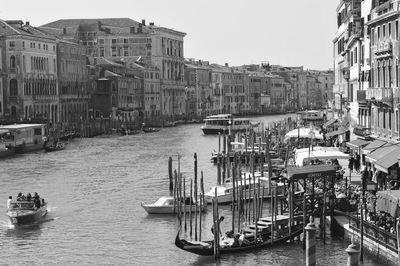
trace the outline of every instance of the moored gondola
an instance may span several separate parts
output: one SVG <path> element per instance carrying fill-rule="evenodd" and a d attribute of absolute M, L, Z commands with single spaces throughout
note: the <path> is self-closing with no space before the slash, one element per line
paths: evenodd
<path fill-rule="evenodd" d="M 277 232 L 273 240 L 266 234 L 261 234 L 257 237 L 257 241 L 254 241 L 254 235 L 250 234 L 246 234 L 245 241 L 240 244 L 232 238 L 232 239 L 227 238 L 223 238 L 221 241 L 219 251 L 220 254 L 234 253 L 241 252 L 258 249 L 273 245 L 274 244 L 284 243 L 293 238 L 299 236 L 303 231 L 303 226 L 299 224 L 292 228 L 292 235 L 289 235 L 289 230 L 287 229 Z M 191 241 L 179 238 L 179 230 L 175 240 L 175 245 L 182 250 L 190 252 L 198 255 L 205 256 L 214 256 L 214 241 Z"/>

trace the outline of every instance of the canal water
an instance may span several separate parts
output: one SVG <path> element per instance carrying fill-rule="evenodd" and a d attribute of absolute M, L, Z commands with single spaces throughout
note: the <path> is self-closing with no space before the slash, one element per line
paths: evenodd
<path fill-rule="evenodd" d="M 178 227 L 177 217 L 166 215 L 148 215 L 141 206 L 141 202 L 151 202 L 162 196 L 169 195 L 168 164 L 169 155 L 173 157 L 173 167 L 177 169 L 177 155 L 181 155 L 181 170 L 186 179 L 193 178 L 193 156 L 196 151 L 198 158 L 198 169 L 204 172 L 205 190 L 216 184 L 216 167 L 210 163 L 210 156 L 213 149 L 218 150 L 218 136 L 203 136 L 198 123 L 170 128 L 165 128 L 156 133 L 127 136 L 104 136 L 88 139 L 75 139 L 62 151 L 51 153 L 40 152 L 20 155 L 0 161 L 0 198 L 4 199 L 4 211 L 8 195 L 16 196 L 18 192 L 29 193 L 37 192 L 49 202 L 49 214 L 43 222 L 37 225 L 20 228 L 12 227 L 4 214 L 0 216 L 0 265 L 191 265 L 216 265 L 214 258 L 206 258 L 185 252 L 175 247 L 174 242 Z M 305 258 L 301 243 L 293 243 L 251 252 L 222 256 L 217 264 L 222 265 L 301 265 L 305 263 Z M 340 239 L 328 237 L 325 247 L 318 239 L 317 252 L 317 264 L 322 265 L 345 265 L 347 257 L 345 250 L 349 244 Z M 210 205 L 209 212 L 203 217 L 202 238 L 209 239 L 213 236 L 210 231 L 212 218 Z M 223 231 L 230 230 L 230 211 L 228 206 L 222 206 L 219 213 L 227 218 L 221 225 Z M 252 118 L 266 123 L 286 117 L 277 115 Z M 379 265 L 375 261 L 367 257 L 362 265 Z"/>

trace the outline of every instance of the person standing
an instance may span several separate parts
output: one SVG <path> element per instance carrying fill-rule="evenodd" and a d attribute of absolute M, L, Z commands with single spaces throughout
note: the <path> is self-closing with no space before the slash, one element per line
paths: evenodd
<path fill-rule="evenodd" d="M 7 201 L 7 209 L 11 209 L 12 196 L 9 196 L 8 200 Z"/>
<path fill-rule="evenodd" d="M 220 229 L 220 223 L 224 220 L 224 216 L 222 216 L 218 219 L 217 224 L 219 233 L 222 237 L 221 227 Z M 211 228 L 211 231 L 214 235 L 214 224 Z"/>

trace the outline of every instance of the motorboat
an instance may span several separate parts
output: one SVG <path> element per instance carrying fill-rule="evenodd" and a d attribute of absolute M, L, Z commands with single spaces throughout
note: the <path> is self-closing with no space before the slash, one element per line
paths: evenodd
<path fill-rule="evenodd" d="M 40 199 L 40 207 L 37 207 L 34 201 L 11 201 L 9 210 L 8 208 L 6 214 L 8 216 L 12 224 L 17 225 L 25 225 L 37 223 L 39 221 L 47 214 L 47 202 L 44 201 L 44 199 Z"/>
<path fill-rule="evenodd" d="M 179 205 L 175 202 L 173 197 L 167 196 L 169 197 L 161 197 L 156 201 L 153 203 L 143 203 L 142 201 L 141 206 L 150 214 L 173 214 L 175 208 L 175 212 L 178 212 L 178 208 L 177 205 Z M 191 212 L 189 211 L 195 212 L 196 210 L 200 210 L 200 203 L 196 204 L 195 205 L 194 200 L 190 201 L 190 197 L 186 197 L 185 202 L 182 201 L 181 204 L 185 205 L 185 211 L 187 212 Z M 204 203 L 201 207 L 201 211 L 202 211 L 206 210 L 205 209 Z"/>
<path fill-rule="evenodd" d="M 285 183 L 278 180 L 271 180 L 269 183 L 269 177 L 261 176 L 261 173 L 257 172 L 254 177 L 254 179 L 250 173 L 245 174 L 241 181 L 236 181 L 235 186 L 237 188 L 235 196 L 237 197 L 238 191 L 244 190 L 242 191 L 246 196 L 246 198 L 252 200 L 255 192 L 259 197 L 263 197 L 263 199 L 269 199 L 274 195 L 276 187 L 276 190 L 277 197 L 285 197 Z M 231 203 L 233 198 L 233 183 L 228 180 L 225 184 L 212 187 L 209 191 L 205 193 L 205 199 L 206 203 L 211 203 L 216 196 L 219 204 L 224 204 Z M 296 181 L 295 186 L 295 195 L 304 192 L 302 185 Z M 269 186 L 271 182 L 271 195 Z"/>
<path fill-rule="evenodd" d="M 218 115 L 207 116 L 204 120 L 204 125 L 200 127 L 204 134 L 216 134 L 221 133 L 237 132 L 241 131 L 243 132 L 248 131 L 252 129 L 258 125 L 258 123 L 253 123 L 250 119 L 246 118 L 237 118 L 230 114 L 222 114 Z"/>

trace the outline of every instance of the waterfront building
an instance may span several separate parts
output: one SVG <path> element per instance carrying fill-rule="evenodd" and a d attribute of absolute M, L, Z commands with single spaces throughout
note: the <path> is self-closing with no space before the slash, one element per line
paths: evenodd
<path fill-rule="evenodd" d="M 144 110 L 145 122 L 152 124 L 157 124 L 161 116 L 161 78 L 160 80 L 161 75 L 160 70 L 156 67 L 146 66 L 144 72 L 145 70 L 144 79 Z"/>
<path fill-rule="evenodd" d="M 330 108 L 332 105 L 333 95 L 332 90 L 334 83 L 334 75 L 333 71 L 322 71 L 320 72 L 319 72 L 316 78 L 321 85 L 321 106 L 324 108 Z"/>
<path fill-rule="evenodd" d="M 0 20 L 0 36 L 2 46 L 3 72 L 3 116 L 8 119 L 16 121 L 24 119 L 26 120 L 35 119 L 46 120 L 50 122 L 58 122 L 59 116 L 58 111 L 59 107 L 57 83 L 56 42 L 56 38 L 45 33 L 40 30 L 29 25 L 29 21 L 24 24 L 21 20 L 6 21 Z"/>
<path fill-rule="evenodd" d="M 288 96 L 290 93 L 291 88 L 290 84 L 286 82 L 282 76 L 274 74 L 269 74 L 266 76 L 268 81 L 267 83 L 269 87 L 268 89 L 270 97 L 270 110 L 273 112 L 282 112 L 286 111 L 286 107 L 288 106 Z"/>
<path fill-rule="evenodd" d="M 143 78 L 144 68 L 140 67 L 132 68 L 131 66 L 127 67 L 123 62 L 119 61 L 115 62 L 102 57 L 89 58 L 92 68 L 90 78 L 96 82 L 96 90 L 91 93 L 90 108 L 90 116 L 96 119 L 111 119 L 118 120 L 124 123 L 135 123 L 139 126 L 143 121 L 143 108 L 144 104 L 143 97 L 144 93 L 143 84 Z"/>
<path fill-rule="evenodd" d="M 262 72 L 249 72 L 249 104 L 250 108 L 249 112 L 253 114 L 260 113 L 261 113 L 262 110 L 261 105 L 261 94 L 264 90 L 265 92 L 266 84 L 266 78 L 264 73 Z"/>
<path fill-rule="evenodd" d="M 0 119 L 3 119 L 4 115 L 4 95 L 3 90 L 4 86 L 3 83 L 6 79 L 7 75 L 6 74 L 6 64 L 3 60 L 5 57 L 5 47 L 6 47 L 5 43 L 5 39 L 0 39 Z"/>
<path fill-rule="evenodd" d="M 193 59 L 189 59 L 185 64 L 185 77 L 187 96 L 187 105 L 188 107 L 187 114 L 192 116 L 196 116 L 203 117 L 212 114 L 212 103 L 213 89 L 211 86 L 211 69 L 209 66 L 209 62 L 200 60 L 196 61 Z"/>
<path fill-rule="evenodd" d="M 366 98 L 371 105 L 371 119 L 370 123 L 372 135 L 382 138 L 398 140 L 400 136 L 399 133 L 399 124 L 400 120 L 399 113 L 399 100 L 400 95 L 399 88 L 400 84 L 399 69 L 399 56 L 400 52 L 399 43 L 399 17 L 400 9 L 398 0 L 383 0 L 379 1 L 372 1 L 370 19 L 367 23 L 370 39 L 371 55 L 370 53 L 371 67 L 371 82 L 370 87 L 366 92 Z"/>
<path fill-rule="evenodd" d="M 333 40 L 334 48 L 334 61 L 335 83 L 333 90 L 335 97 L 335 108 L 340 110 L 340 117 L 343 118 L 343 110 L 347 110 L 345 115 L 349 120 L 353 121 L 357 119 L 357 117 L 350 117 L 348 112 L 351 108 L 349 104 L 354 102 L 354 89 L 358 87 L 358 77 L 359 57 L 360 50 L 358 39 L 360 38 L 361 20 L 361 0 L 341 0 L 336 10 L 337 16 L 337 24 L 338 28 Z"/>
<path fill-rule="evenodd" d="M 223 73 L 220 69 L 220 68 L 215 65 L 211 65 L 212 70 L 211 73 L 211 77 L 212 97 L 211 99 L 212 103 L 212 114 L 222 114 L 225 106 L 224 99 L 223 94 L 224 96 L 222 78 L 222 73 Z"/>
<path fill-rule="evenodd" d="M 62 38 L 74 38 L 87 47 L 87 54 L 90 56 L 104 57 L 108 59 L 125 59 L 140 56 L 147 67 L 156 67 L 160 72 L 161 86 L 160 90 L 161 100 L 161 115 L 166 118 L 180 116 L 184 115 L 186 106 L 185 101 L 184 66 L 183 39 L 186 34 L 182 32 L 162 27 L 156 26 L 151 22 L 148 26 L 143 19 L 141 23 L 128 18 L 113 18 L 109 19 L 64 19 L 52 22 L 42 26 L 41 29 L 48 31 Z"/>
<path fill-rule="evenodd" d="M 86 49 L 83 45 L 60 39 L 57 39 L 57 52 L 58 86 L 59 106 L 55 106 L 55 112 L 60 114 L 56 122 L 60 122 L 67 127 L 75 125 L 88 119 L 88 105 L 89 95 L 87 90 L 88 80 Z"/>

